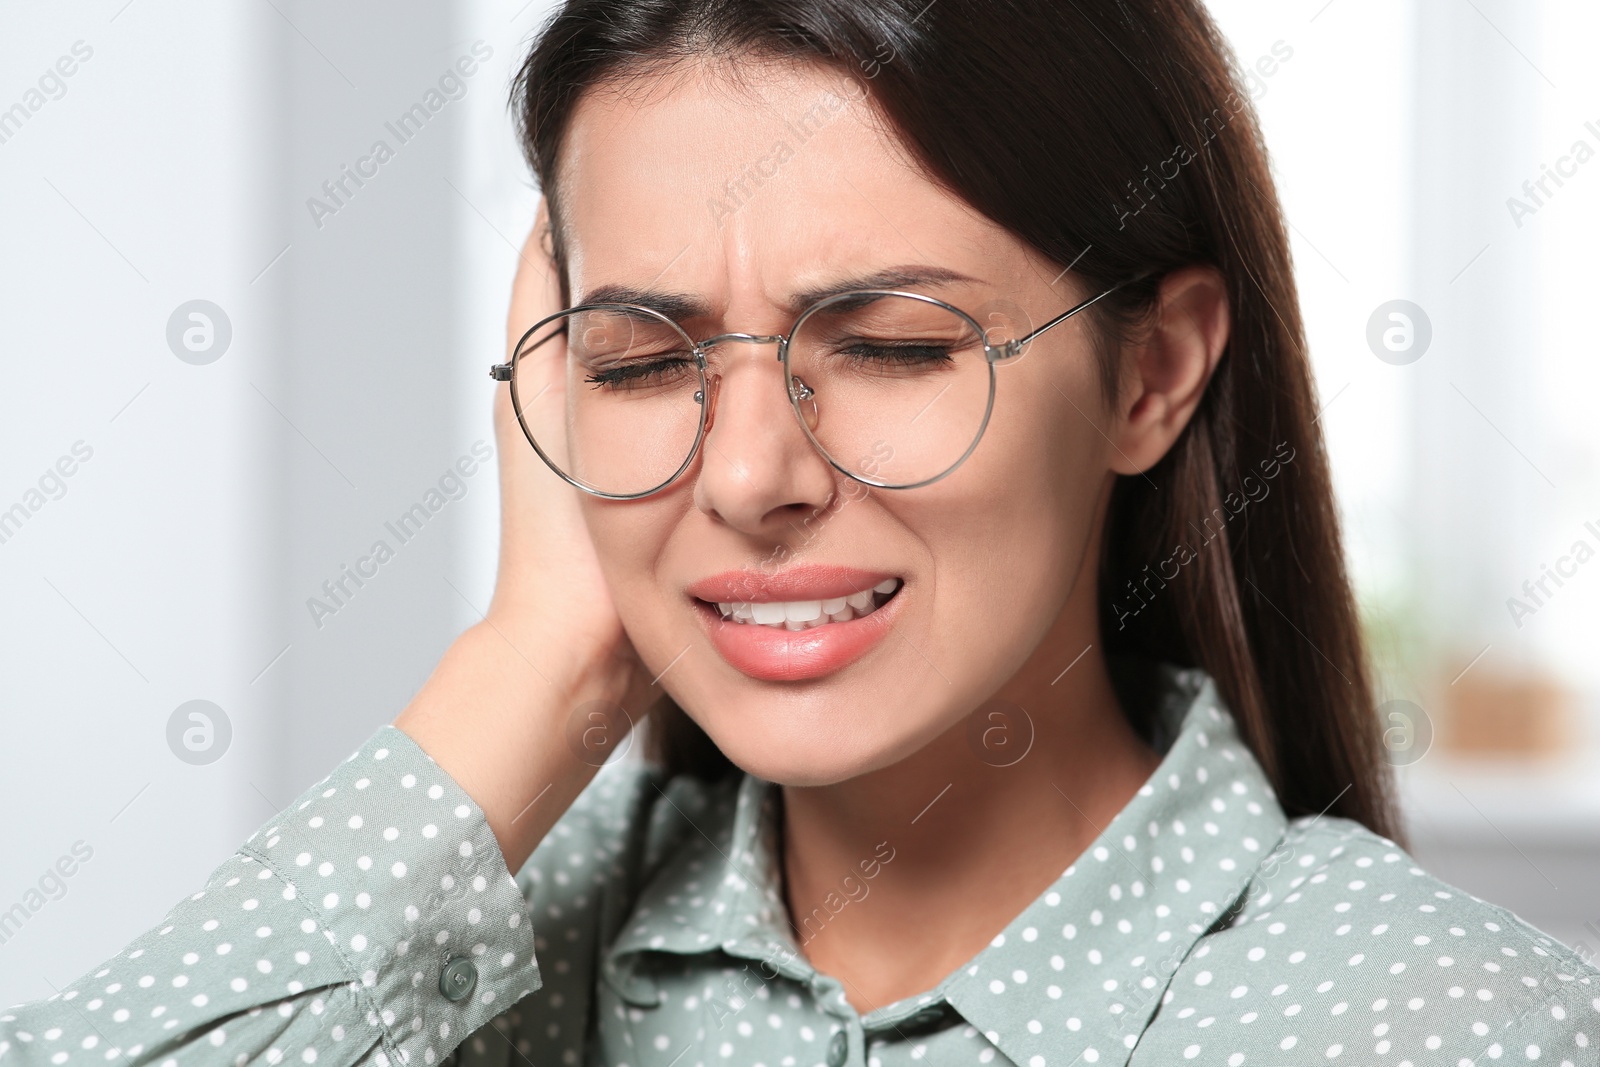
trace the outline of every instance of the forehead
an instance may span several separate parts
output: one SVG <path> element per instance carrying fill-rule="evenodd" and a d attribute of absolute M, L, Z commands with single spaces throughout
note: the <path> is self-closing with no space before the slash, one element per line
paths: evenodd
<path fill-rule="evenodd" d="M 575 302 L 596 285 L 620 282 L 703 289 L 751 283 L 776 293 L 819 282 L 843 270 L 911 262 L 937 263 L 972 275 L 981 257 L 993 258 L 1009 235 L 923 174 L 858 82 L 826 66 L 781 61 L 747 63 L 733 79 L 725 69 L 700 62 L 685 63 L 666 73 L 593 89 L 579 102 L 565 139 L 559 180 L 564 229 Z"/>

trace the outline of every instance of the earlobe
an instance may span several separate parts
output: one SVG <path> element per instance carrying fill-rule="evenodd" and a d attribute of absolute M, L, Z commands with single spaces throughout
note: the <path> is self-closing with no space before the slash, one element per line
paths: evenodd
<path fill-rule="evenodd" d="M 1228 344 L 1230 321 L 1226 284 L 1220 272 L 1209 266 L 1191 266 L 1170 273 L 1161 283 L 1154 320 L 1144 337 L 1124 351 L 1126 375 L 1115 432 L 1110 435 L 1117 446 L 1110 467 L 1118 474 L 1138 474 L 1156 464 L 1168 451 L 1192 417 Z"/>

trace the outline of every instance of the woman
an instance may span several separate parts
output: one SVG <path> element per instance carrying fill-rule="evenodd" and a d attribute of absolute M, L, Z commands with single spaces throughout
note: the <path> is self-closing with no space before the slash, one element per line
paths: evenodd
<path fill-rule="evenodd" d="M 257 833 L 166 921 L 64 992 L 0 1020 L 0 1059 L 15 1062 L 772 1064 L 1474 1062 L 1497 1058 L 1600 1063 L 1600 973 L 1551 937 L 1419 870 L 1401 848 L 1340 545 L 1280 214 L 1250 109 L 1197 0 L 1118 3 L 951 0 L 571 0 L 546 26 L 519 77 L 516 98 L 528 157 L 547 196 L 514 287 L 509 361 L 494 368 L 504 521 L 496 598 L 394 723 Z M 650 761 L 603 763 L 646 708 Z"/>

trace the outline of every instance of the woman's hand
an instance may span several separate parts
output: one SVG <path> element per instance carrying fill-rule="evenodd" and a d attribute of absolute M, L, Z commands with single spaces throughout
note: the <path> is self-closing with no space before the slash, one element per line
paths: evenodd
<path fill-rule="evenodd" d="M 493 417 L 499 457 L 501 500 L 501 533 L 499 567 L 489 621 L 507 630 L 524 631 L 557 614 L 564 629 L 606 649 L 619 649 L 626 641 L 579 508 L 580 493 L 556 476 L 533 451 L 517 420 L 507 385 L 495 389 Z M 507 362 L 521 336 L 536 322 L 562 309 L 558 269 L 542 248 L 549 222 L 546 202 L 541 198 L 535 223 L 521 253 L 513 285 L 507 328 Z M 556 338 L 546 345 L 564 347 L 564 340 Z"/>
<path fill-rule="evenodd" d="M 501 487 L 501 544 L 496 588 L 487 616 L 460 636 L 395 724 L 406 732 L 469 793 L 486 813 L 509 867 L 514 873 L 593 775 L 605 754 L 615 747 L 651 697 L 649 679 L 627 639 L 605 583 L 579 507 L 579 493 L 548 469 L 530 447 L 517 421 L 506 385 L 496 386 L 494 413 Z M 558 273 L 542 247 L 549 214 L 542 199 L 535 224 L 523 249 L 513 285 L 506 357 L 527 327 L 561 308 Z M 607 713 L 620 704 L 627 716 Z"/>

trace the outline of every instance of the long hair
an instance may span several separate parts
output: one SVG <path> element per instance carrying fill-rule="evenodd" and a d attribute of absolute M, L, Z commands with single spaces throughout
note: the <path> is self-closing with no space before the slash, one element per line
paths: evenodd
<path fill-rule="evenodd" d="M 1290 817 L 1327 812 L 1401 839 L 1354 602 L 1347 574 L 1284 225 L 1249 93 L 1235 72 L 1227 46 L 1199 0 L 567 0 L 544 25 L 511 90 L 523 148 L 551 208 L 555 260 L 566 277 L 556 176 L 565 134 L 581 94 L 602 82 L 649 74 L 686 60 L 756 56 L 826 64 L 853 77 L 886 115 L 928 176 L 1096 290 L 1141 276 L 1092 308 L 1102 392 L 1115 399 L 1119 346 L 1151 319 L 1161 276 L 1184 265 L 1211 264 L 1225 279 L 1232 329 L 1224 355 L 1189 426 L 1164 458 L 1142 476 L 1122 476 L 1114 487 L 1099 573 L 1102 646 L 1116 660 L 1164 661 L 1209 672 Z M 652 712 L 651 752 L 670 772 L 722 777 L 732 766 L 684 711 L 666 700 Z M 1148 727 L 1136 673 L 1119 675 L 1119 693 L 1135 726 Z"/>

